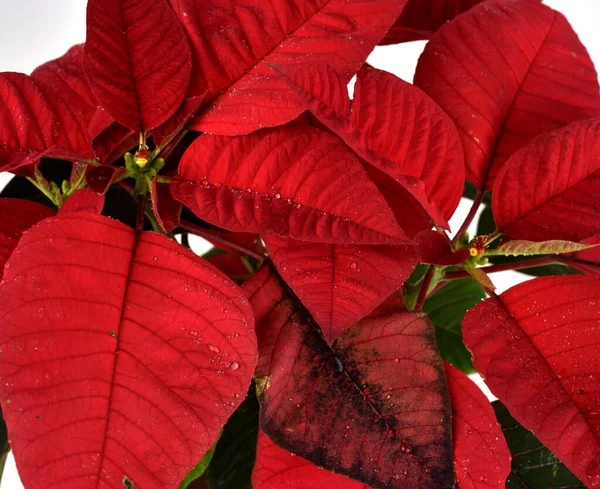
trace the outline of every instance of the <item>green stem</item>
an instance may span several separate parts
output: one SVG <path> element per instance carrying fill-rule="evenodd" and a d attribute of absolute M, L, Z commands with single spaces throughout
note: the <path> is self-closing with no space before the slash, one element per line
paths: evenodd
<path fill-rule="evenodd" d="M 29 182 L 31 183 L 51 201 L 53 205 L 57 207 L 57 208 L 60 207 L 54 195 L 51 193 L 49 191 L 36 181 L 30 177 L 26 177 Z"/>

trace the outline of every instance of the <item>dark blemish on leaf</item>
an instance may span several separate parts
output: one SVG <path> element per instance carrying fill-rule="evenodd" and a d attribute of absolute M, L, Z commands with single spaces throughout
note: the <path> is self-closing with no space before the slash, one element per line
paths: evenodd
<path fill-rule="evenodd" d="M 114 330 L 111 330 L 109 334 L 114 338 L 117 338 L 117 335 Z"/>
<path fill-rule="evenodd" d="M 125 488 L 130 489 L 135 489 L 134 483 L 125 475 L 124 475 L 122 480 L 122 484 Z"/>

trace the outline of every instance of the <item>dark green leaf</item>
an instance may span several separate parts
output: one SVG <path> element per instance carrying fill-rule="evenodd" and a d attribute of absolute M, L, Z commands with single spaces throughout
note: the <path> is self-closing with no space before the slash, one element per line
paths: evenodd
<path fill-rule="evenodd" d="M 585 489 L 584 485 L 543 445 L 533 434 L 518 423 L 510 414 L 505 406 L 497 400 L 493 406 L 513 456 L 511 473 L 507 480 L 506 489 Z"/>
<path fill-rule="evenodd" d="M 256 397 L 254 384 L 251 384 L 248 396 L 228 421 L 223 431 L 221 438 L 217 444 L 213 459 L 206 473 L 209 489 L 251 489 L 251 477 L 256 455 L 256 447 L 258 432 L 258 421 L 259 407 Z"/>
<path fill-rule="evenodd" d="M 462 340 L 461 323 L 466 311 L 484 299 L 486 295 L 482 287 L 471 277 L 450 282 L 429 298 L 424 305 L 424 310 L 436 326 L 436 333 L 437 341 L 442 357 L 452 365 L 466 373 L 471 373 L 475 371 L 471 361 L 471 357 Z"/>

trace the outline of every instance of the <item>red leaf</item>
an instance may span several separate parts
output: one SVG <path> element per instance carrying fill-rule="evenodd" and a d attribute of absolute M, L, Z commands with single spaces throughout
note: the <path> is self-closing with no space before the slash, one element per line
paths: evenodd
<path fill-rule="evenodd" d="M 200 218 L 217 226 L 234 231 L 257 233 L 271 231 L 282 236 L 305 240 L 347 244 L 406 244 L 407 240 L 383 197 L 369 179 L 359 162 L 340 140 L 326 132 L 304 124 L 292 123 L 285 126 L 240 137 L 226 137 L 204 134 L 194 141 L 181 160 L 179 174 L 184 181 L 175 181 L 170 185 L 173 196 L 189 208 Z"/>
<path fill-rule="evenodd" d="M 214 253 L 207 258 L 207 261 L 232 279 L 239 279 L 244 280 L 248 279 L 251 274 L 250 272 L 243 263 L 238 255 L 218 253 Z"/>
<path fill-rule="evenodd" d="M 478 386 L 463 373 L 449 364 L 444 362 L 444 366 L 452 408 L 454 453 L 454 466 L 458 489 L 506 489 L 506 480 L 511 471 L 511 454 L 500 426 L 497 420 L 492 406 Z"/>
<path fill-rule="evenodd" d="M 187 90 L 191 69 L 191 56 L 183 29 L 166 0 L 89 0 L 87 10 L 87 34 L 84 61 L 84 69 L 91 87 L 98 100 L 114 119 L 130 129 L 141 132 L 157 127 L 173 115 L 181 103 Z"/>
<path fill-rule="evenodd" d="M 5 264 L 15 247 L 16 247 L 23 232 L 39 221 L 53 215 L 54 211 L 46 206 L 26 200 L 18 199 L 0 198 L 0 221 L 2 225 L 0 228 L 0 281 L 2 278 Z"/>
<path fill-rule="evenodd" d="M 88 188 L 84 188 L 77 191 L 66 199 L 65 203 L 62 206 L 59 211 L 59 216 L 69 212 L 84 212 L 94 214 L 101 214 L 104 206 L 104 196 Z"/>
<path fill-rule="evenodd" d="M 418 261 L 414 246 L 355 246 L 313 243 L 285 239 L 271 234 L 265 234 L 263 238 L 270 256 L 279 273 L 310 312 L 321 328 L 329 345 L 345 330 L 372 311 L 403 284 L 413 271 Z"/>
<path fill-rule="evenodd" d="M 270 440 L 268 436 L 259 430 L 257 445 L 256 461 L 252 474 L 252 489 L 259 489 L 372 489 L 359 482 L 320 468 L 300 457 L 280 448 Z"/>
<path fill-rule="evenodd" d="M 42 156 L 61 159 L 92 159 L 91 139 L 88 134 L 83 112 L 79 105 L 67 105 L 66 101 L 73 100 L 68 96 L 55 92 L 53 86 L 48 86 L 26 75 L 15 73 L 0 73 L 0 171 L 11 171 L 39 160 Z"/>
<path fill-rule="evenodd" d="M 216 269 L 163 235 L 149 232 L 139 234 L 115 220 L 90 214 L 70 213 L 56 219 L 48 219 L 25 234 L 14 253 L 0 288 L 1 346 L 0 368 L 3 409 L 20 475 L 26 487 L 62 487 L 66 484 L 83 489 L 103 487 L 120 488 L 125 476 L 137 487 L 148 489 L 175 488 L 215 442 L 224 423 L 245 396 L 256 361 L 256 345 L 251 310 L 239 289 Z"/>
<path fill-rule="evenodd" d="M 95 167 L 89 167 L 87 173 L 86 177 L 88 185 L 94 192 L 101 194 L 105 194 L 116 180 L 124 176 L 126 172 L 125 167 L 115 167 L 107 165 L 102 165 Z"/>
<path fill-rule="evenodd" d="M 364 68 L 359 72 L 350 113 L 348 107 L 348 93 L 343 79 L 327 64 L 313 64 L 308 66 L 273 66 L 307 107 L 320 121 L 337 134 L 361 157 L 393 178 L 412 194 L 429 214 L 435 223 L 447 228 L 446 218 L 451 217 L 460 200 L 464 184 L 464 168 L 462 147 L 453 123 L 430 98 L 417 88 L 388 73 L 370 68 Z M 407 176 L 424 180 L 424 192 L 416 191 Z"/>
<path fill-rule="evenodd" d="M 600 279 L 600 246 L 592 248 L 568 255 L 568 258 L 563 258 L 560 260 L 575 268 L 585 274 Z M 583 240 L 583 243 L 592 244 L 600 244 L 600 233 L 590 238 Z"/>
<path fill-rule="evenodd" d="M 71 48 L 66 54 L 59 58 L 41 65 L 32 72 L 31 78 L 39 84 L 51 90 L 59 96 L 66 106 L 78 114 L 83 122 L 88 125 L 97 110 L 97 102 L 86 79 L 83 69 L 83 62 L 84 44 L 79 44 Z"/>
<path fill-rule="evenodd" d="M 289 88 L 269 67 L 269 63 L 291 65 L 309 62 L 329 62 L 340 72 L 347 83 L 358 70 L 372 50 L 402 11 L 407 0 L 295 0 L 291 3 L 247 0 L 225 4 L 216 0 L 170 0 L 187 32 L 193 52 L 194 67 L 190 86 L 192 95 L 199 95 L 207 91 L 212 104 L 195 119 L 191 126 L 195 130 L 227 135 L 246 134 L 263 127 L 277 126 L 294 119 L 304 110 L 301 102 Z"/>
<path fill-rule="evenodd" d="M 94 139 L 93 144 L 97 160 L 105 164 L 112 164 L 122 157 L 124 153 L 133 148 L 139 143 L 139 134 L 131 130 L 117 122 L 113 122 Z"/>
<path fill-rule="evenodd" d="M 468 249 L 461 249 L 455 252 L 452 251 L 451 244 L 448 238 L 435 231 L 423 231 L 416 236 L 415 240 L 418 246 L 418 250 L 421 263 L 446 266 L 462 264 L 470 257 L 470 253 Z"/>
<path fill-rule="evenodd" d="M 382 45 L 396 44 L 406 42 L 431 38 L 434 33 L 447 22 L 461 13 L 466 11 L 483 0 L 409 0 L 400 17 L 394 24 L 380 43 Z"/>
<path fill-rule="evenodd" d="M 259 339 L 259 365 L 256 370 L 257 390 L 261 404 L 260 423 L 263 430 L 281 447 L 303 457 L 321 467 L 353 478 L 378 489 L 445 489 L 453 485 L 449 403 L 442 363 L 435 343 L 434 326 L 423 314 L 405 312 L 387 305 L 342 334 L 330 348 L 320 331 L 292 297 L 288 296 L 268 268 L 244 285 L 257 317 L 257 335 Z"/>
<path fill-rule="evenodd" d="M 496 176 L 508 158 L 536 136 L 579 120 L 585 120 L 600 114 L 600 93 L 597 74 L 585 49 L 565 18 L 560 14 L 538 2 L 517 0 L 490 0 L 480 4 L 446 24 L 432 37 L 420 59 L 415 76 L 415 83 L 427 93 L 447 112 L 457 125 L 465 151 L 468 179 L 479 189 L 491 189 Z"/>
<path fill-rule="evenodd" d="M 491 390 L 507 407 L 515 418 L 525 427 L 530 430 L 578 477 L 590 488 L 600 487 L 600 418 L 596 412 L 600 401 L 600 365 L 598 361 L 598 349 L 600 345 L 600 282 L 581 276 L 541 277 L 518 285 L 496 298 L 490 298 L 470 310 L 463 321 L 463 336 L 466 345 L 473 355 L 475 367 L 481 372 Z"/>
<path fill-rule="evenodd" d="M 173 115 L 170 119 L 152 131 L 154 142 L 157 148 L 164 148 L 174 136 L 181 132 L 183 128 L 196 113 L 204 100 L 205 94 L 199 96 L 185 99 L 180 107 Z"/>
<path fill-rule="evenodd" d="M 179 225 L 182 208 L 182 205 L 174 199 L 171 195 L 168 185 L 158 184 L 156 178 L 153 178 L 150 190 L 152 204 L 155 216 L 162 230 L 167 233 L 173 230 Z"/>
<path fill-rule="evenodd" d="M 600 200 L 598 192 L 600 179 L 600 118 L 581 122 L 539 137 L 515 154 L 497 177 L 492 200 L 494 216 L 498 228 L 511 237 L 539 241 L 558 239 L 579 241 L 600 232 Z"/>

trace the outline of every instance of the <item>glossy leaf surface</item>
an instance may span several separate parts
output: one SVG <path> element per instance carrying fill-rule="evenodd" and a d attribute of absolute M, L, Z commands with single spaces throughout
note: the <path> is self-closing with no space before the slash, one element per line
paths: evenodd
<path fill-rule="evenodd" d="M 26 200 L 9 198 L 0 198 L 0 221 L 2 225 L 0 228 L 0 280 L 2 277 L 5 264 L 10 255 L 17 245 L 22 235 L 22 233 L 41 220 L 54 215 L 54 211 L 48 207 L 37 203 Z"/>
<path fill-rule="evenodd" d="M 318 62 L 328 62 L 338 69 L 347 83 L 359 69 L 371 51 L 402 11 L 407 0 L 292 0 L 284 2 L 259 2 L 248 0 L 230 3 L 219 0 L 170 0 L 187 32 L 193 52 L 194 68 L 190 88 L 192 96 L 208 92 L 208 99 L 213 99 L 212 104 L 197 117 L 190 127 L 200 131 L 228 135 L 246 134 L 259 128 L 276 126 L 296 118 L 304 109 L 299 99 L 276 74 L 271 71 L 268 64 L 308 64 Z"/>
<path fill-rule="evenodd" d="M 474 365 L 484 377 L 492 392 L 508 407 L 515 418 L 526 428 L 531 430 L 571 470 L 590 488 L 600 487 L 600 419 L 597 414 L 597 407 L 600 400 L 600 367 L 597 351 L 600 340 L 600 281 L 579 276 L 542 277 L 517 285 L 497 298 L 490 298 L 469 311 L 463 322 L 463 332 L 465 344 L 473 354 Z"/>
<path fill-rule="evenodd" d="M 467 177 L 478 189 L 491 189 L 497 174 L 510 156 L 536 136 L 573 122 L 598 116 L 600 112 L 600 93 L 597 74 L 586 50 L 569 24 L 561 14 L 536 1 L 508 0 L 491 0 L 477 5 L 440 28 L 427 45 L 419 61 L 415 76 L 415 83 L 434 99 L 450 116 L 457 125 L 465 152 Z"/>
<path fill-rule="evenodd" d="M 558 239 L 578 241 L 600 233 L 600 200 L 597 195 L 600 182 L 600 118 L 587 121 L 573 124 L 557 131 L 540 136 L 516 154 L 499 174 L 494 189 L 492 202 L 494 215 L 499 229 L 514 238 L 539 241 Z"/>
<path fill-rule="evenodd" d="M 0 371 L 5 415 L 20 475 L 26 487 L 59 487 L 67 483 L 82 489 L 103 487 L 121 489 L 123 480 L 129 480 L 134 486 L 152 489 L 175 488 L 215 442 L 223 425 L 247 390 L 256 360 L 256 341 L 251 310 L 238 288 L 215 269 L 165 236 L 149 232 L 137 236 L 132 229 L 109 218 L 74 211 L 56 219 L 47 219 L 25 234 L 11 258 L 0 289 L 3 299 L 0 309 L 2 319 Z M 70 441 L 56 450 L 56 439 Z"/>
<path fill-rule="evenodd" d="M 258 437 L 256 464 L 252 476 L 252 489 L 304 489 L 308 487 L 312 489 L 371 489 L 362 483 L 318 467 L 308 461 L 277 446 L 264 432 L 260 431 Z"/>
<path fill-rule="evenodd" d="M 319 330 L 293 298 L 287 295 L 275 275 L 266 268 L 244 285 L 256 315 L 259 344 L 259 360 L 256 374 L 261 412 L 261 428 L 281 447 L 305 458 L 318 466 L 356 479 L 377 489 L 424 488 L 447 488 L 453 484 L 449 404 L 442 363 L 436 348 L 433 327 L 424 314 L 403 312 L 395 303 L 387 304 L 341 335 L 330 348 Z"/>
<path fill-rule="evenodd" d="M 585 487 L 533 434 L 518 423 L 510 414 L 507 408 L 500 401 L 496 401 L 492 404 L 505 436 L 509 447 L 513 455 L 511 472 L 506 482 L 506 489 L 584 489 Z"/>
<path fill-rule="evenodd" d="M 195 141 L 182 158 L 178 173 L 183 180 L 171 183 L 172 195 L 203 220 L 232 231 L 263 233 L 269 231 L 296 239 L 348 244 L 406 244 L 407 240 L 387 204 L 354 155 L 341 141 L 328 133 L 305 124 L 293 123 L 279 128 L 260 131 L 247 136 L 227 137 L 204 134 Z"/>
<path fill-rule="evenodd" d="M 465 347 L 462 340 L 461 322 L 467 311 L 487 296 L 481 286 L 471 278 L 466 278 L 452 281 L 430 296 L 425 302 L 423 309 L 436 327 L 436 338 L 441 355 L 448 362 L 465 373 L 471 373 L 475 371 L 471 361 L 471 356 Z"/>
<path fill-rule="evenodd" d="M 167 120 L 177 110 L 183 99 L 189 83 L 191 68 L 191 56 L 183 28 L 166 0 L 89 0 L 87 8 L 87 31 L 84 61 L 85 73 L 95 95 L 102 105 L 114 119 L 130 129 L 141 132 L 154 128 Z"/>
<path fill-rule="evenodd" d="M 287 239 L 268 234 L 263 237 L 270 257 L 282 277 L 310 312 L 322 330 L 326 340 L 330 344 L 345 330 L 368 314 L 400 287 L 411 274 L 418 261 L 415 246 L 360 246 L 313 243 Z"/>
<path fill-rule="evenodd" d="M 505 482 L 511 468 L 511 454 L 504 438 L 490 402 L 476 384 L 463 373 L 446 363 L 444 367 L 449 390 L 452 408 L 453 442 L 454 465 L 458 489 L 505 489 Z"/>

